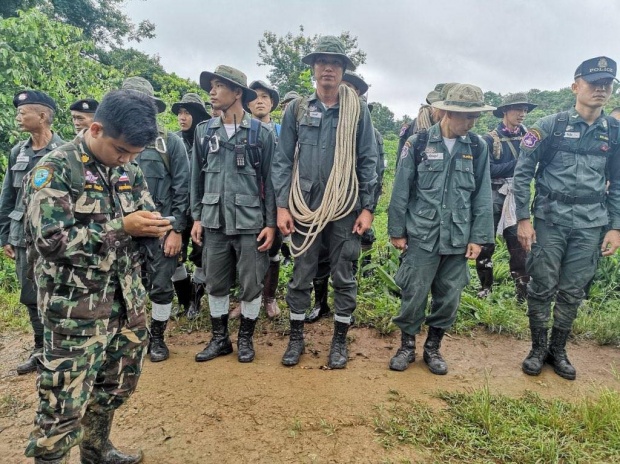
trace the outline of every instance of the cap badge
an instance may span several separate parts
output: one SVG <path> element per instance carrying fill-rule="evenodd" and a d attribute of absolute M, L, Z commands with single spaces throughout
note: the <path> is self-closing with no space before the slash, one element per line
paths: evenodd
<path fill-rule="evenodd" d="M 82 108 L 86 110 L 89 109 L 89 104 L 87 102 L 83 102 L 82 104 Z"/>
<path fill-rule="evenodd" d="M 598 67 L 604 68 L 608 66 L 608 63 L 606 59 L 604 58 L 600 58 L 598 62 Z"/>
<path fill-rule="evenodd" d="M 21 101 L 26 100 L 28 98 L 28 94 L 26 93 L 22 93 L 18 96 L 18 100 Z"/>

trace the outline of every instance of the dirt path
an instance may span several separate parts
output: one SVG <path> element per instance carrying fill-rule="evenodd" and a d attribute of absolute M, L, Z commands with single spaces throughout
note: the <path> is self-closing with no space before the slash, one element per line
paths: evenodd
<path fill-rule="evenodd" d="M 391 392 L 441 405 L 433 395 L 437 390 L 462 390 L 482 387 L 487 376 L 492 392 L 518 396 L 527 390 L 538 392 L 545 397 L 574 398 L 595 393 L 602 386 L 619 389 L 620 383 L 613 375 L 613 369 L 620 369 L 620 350 L 584 344 L 570 344 L 569 354 L 578 371 L 578 381 L 570 382 L 559 378 L 547 366 L 540 377 L 528 377 L 520 372 L 520 362 L 528 350 L 528 342 L 479 332 L 471 336 L 453 336 L 445 339 L 443 352 L 450 366 L 449 375 L 441 377 L 430 374 L 420 357 L 405 373 L 397 373 L 387 370 L 387 363 L 400 341 L 395 337 L 382 337 L 368 329 L 351 329 L 350 361 L 347 369 L 340 371 L 323 370 L 331 338 L 331 323 L 324 322 L 308 327 L 307 339 L 310 350 L 296 368 L 283 368 L 279 361 L 288 340 L 279 334 L 266 331 L 256 337 L 257 359 L 251 364 L 238 364 L 236 354 L 201 364 L 195 363 L 193 357 L 210 337 L 205 333 L 183 334 L 170 337 L 171 359 L 163 363 L 153 364 L 147 361 L 138 389 L 127 405 L 118 410 L 112 440 L 120 447 L 140 446 L 145 451 L 146 463 L 178 464 L 195 463 L 349 463 L 402 461 L 429 462 L 419 450 L 404 447 L 387 451 L 377 443 L 373 428 L 376 407 L 387 403 Z M 11 369 L 24 356 L 29 339 L 11 334 L 0 337 L 0 463 L 31 463 L 23 457 L 23 448 L 36 410 L 35 375 L 19 377 Z M 78 453 L 73 451 L 71 463 L 79 463 Z M 423 336 L 416 345 L 421 349 Z"/>

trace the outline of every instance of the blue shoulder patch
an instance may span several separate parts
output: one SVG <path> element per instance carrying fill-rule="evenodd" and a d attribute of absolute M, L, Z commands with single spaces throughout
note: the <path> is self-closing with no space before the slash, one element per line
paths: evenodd
<path fill-rule="evenodd" d="M 35 190 L 39 190 L 43 188 L 51 182 L 53 175 L 53 168 L 49 166 L 37 166 L 33 171 L 31 175 L 31 182 L 32 186 Z"/>

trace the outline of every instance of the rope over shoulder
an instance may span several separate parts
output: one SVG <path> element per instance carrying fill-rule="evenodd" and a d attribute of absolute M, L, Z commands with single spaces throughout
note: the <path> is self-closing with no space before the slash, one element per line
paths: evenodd
<path fill-rule="evenodd" d="M 292 243 L 292 256 L 297 257 L 304 253 L 313 243 L 318 235 L 329 222 L 338 220 L 348 215 L 353 210 L 358 199 L 358 183 L 355 158 L 356 149 L 357 129 L 361 109 L 359 98 L 354 90 L 345 85 L 341 84 L 339 88 L 339 100 L 340 106 L 338 123 L 336 133 L 336 143 L 334 161 L 321 203 L 315 211 L 311 210 L 305 202 L 301 188 L 298 166 L 299 162 L 299 144 L 297 144 L 294 159 L 292 177 L 292 183 L 289 196 L 289 208 L 292 216 L 298 226 L 295 230 L 305 238 L 299 247 Z"/>

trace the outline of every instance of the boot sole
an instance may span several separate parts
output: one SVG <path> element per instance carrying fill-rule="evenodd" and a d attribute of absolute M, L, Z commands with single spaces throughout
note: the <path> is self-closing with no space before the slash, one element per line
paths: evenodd
<path fill-rule="evenodd" d="M 542 367 L 541 369 L 537 371 L 528 369 L 523 366 L 522 367 L 522 371 L 526 374 L 530 376 L 539 376 L 542 371 Z"/>
<path fill-rule="evenodd" d="M 559 376 L 567 380 L 575 380 L 576 378 L 576 374 L 567 374 L 558 370 L 554 367 L 554 372 Z"/>
<path fill-rule="evenodd" d="M 151 355 L 150 360 L 150 361 L 154 363 L 159 362 L 165 361 L 165 360 L 169 359 L 169 355 L 164 356 L 166 357 L 160 358 L 153 358 Z"/>

